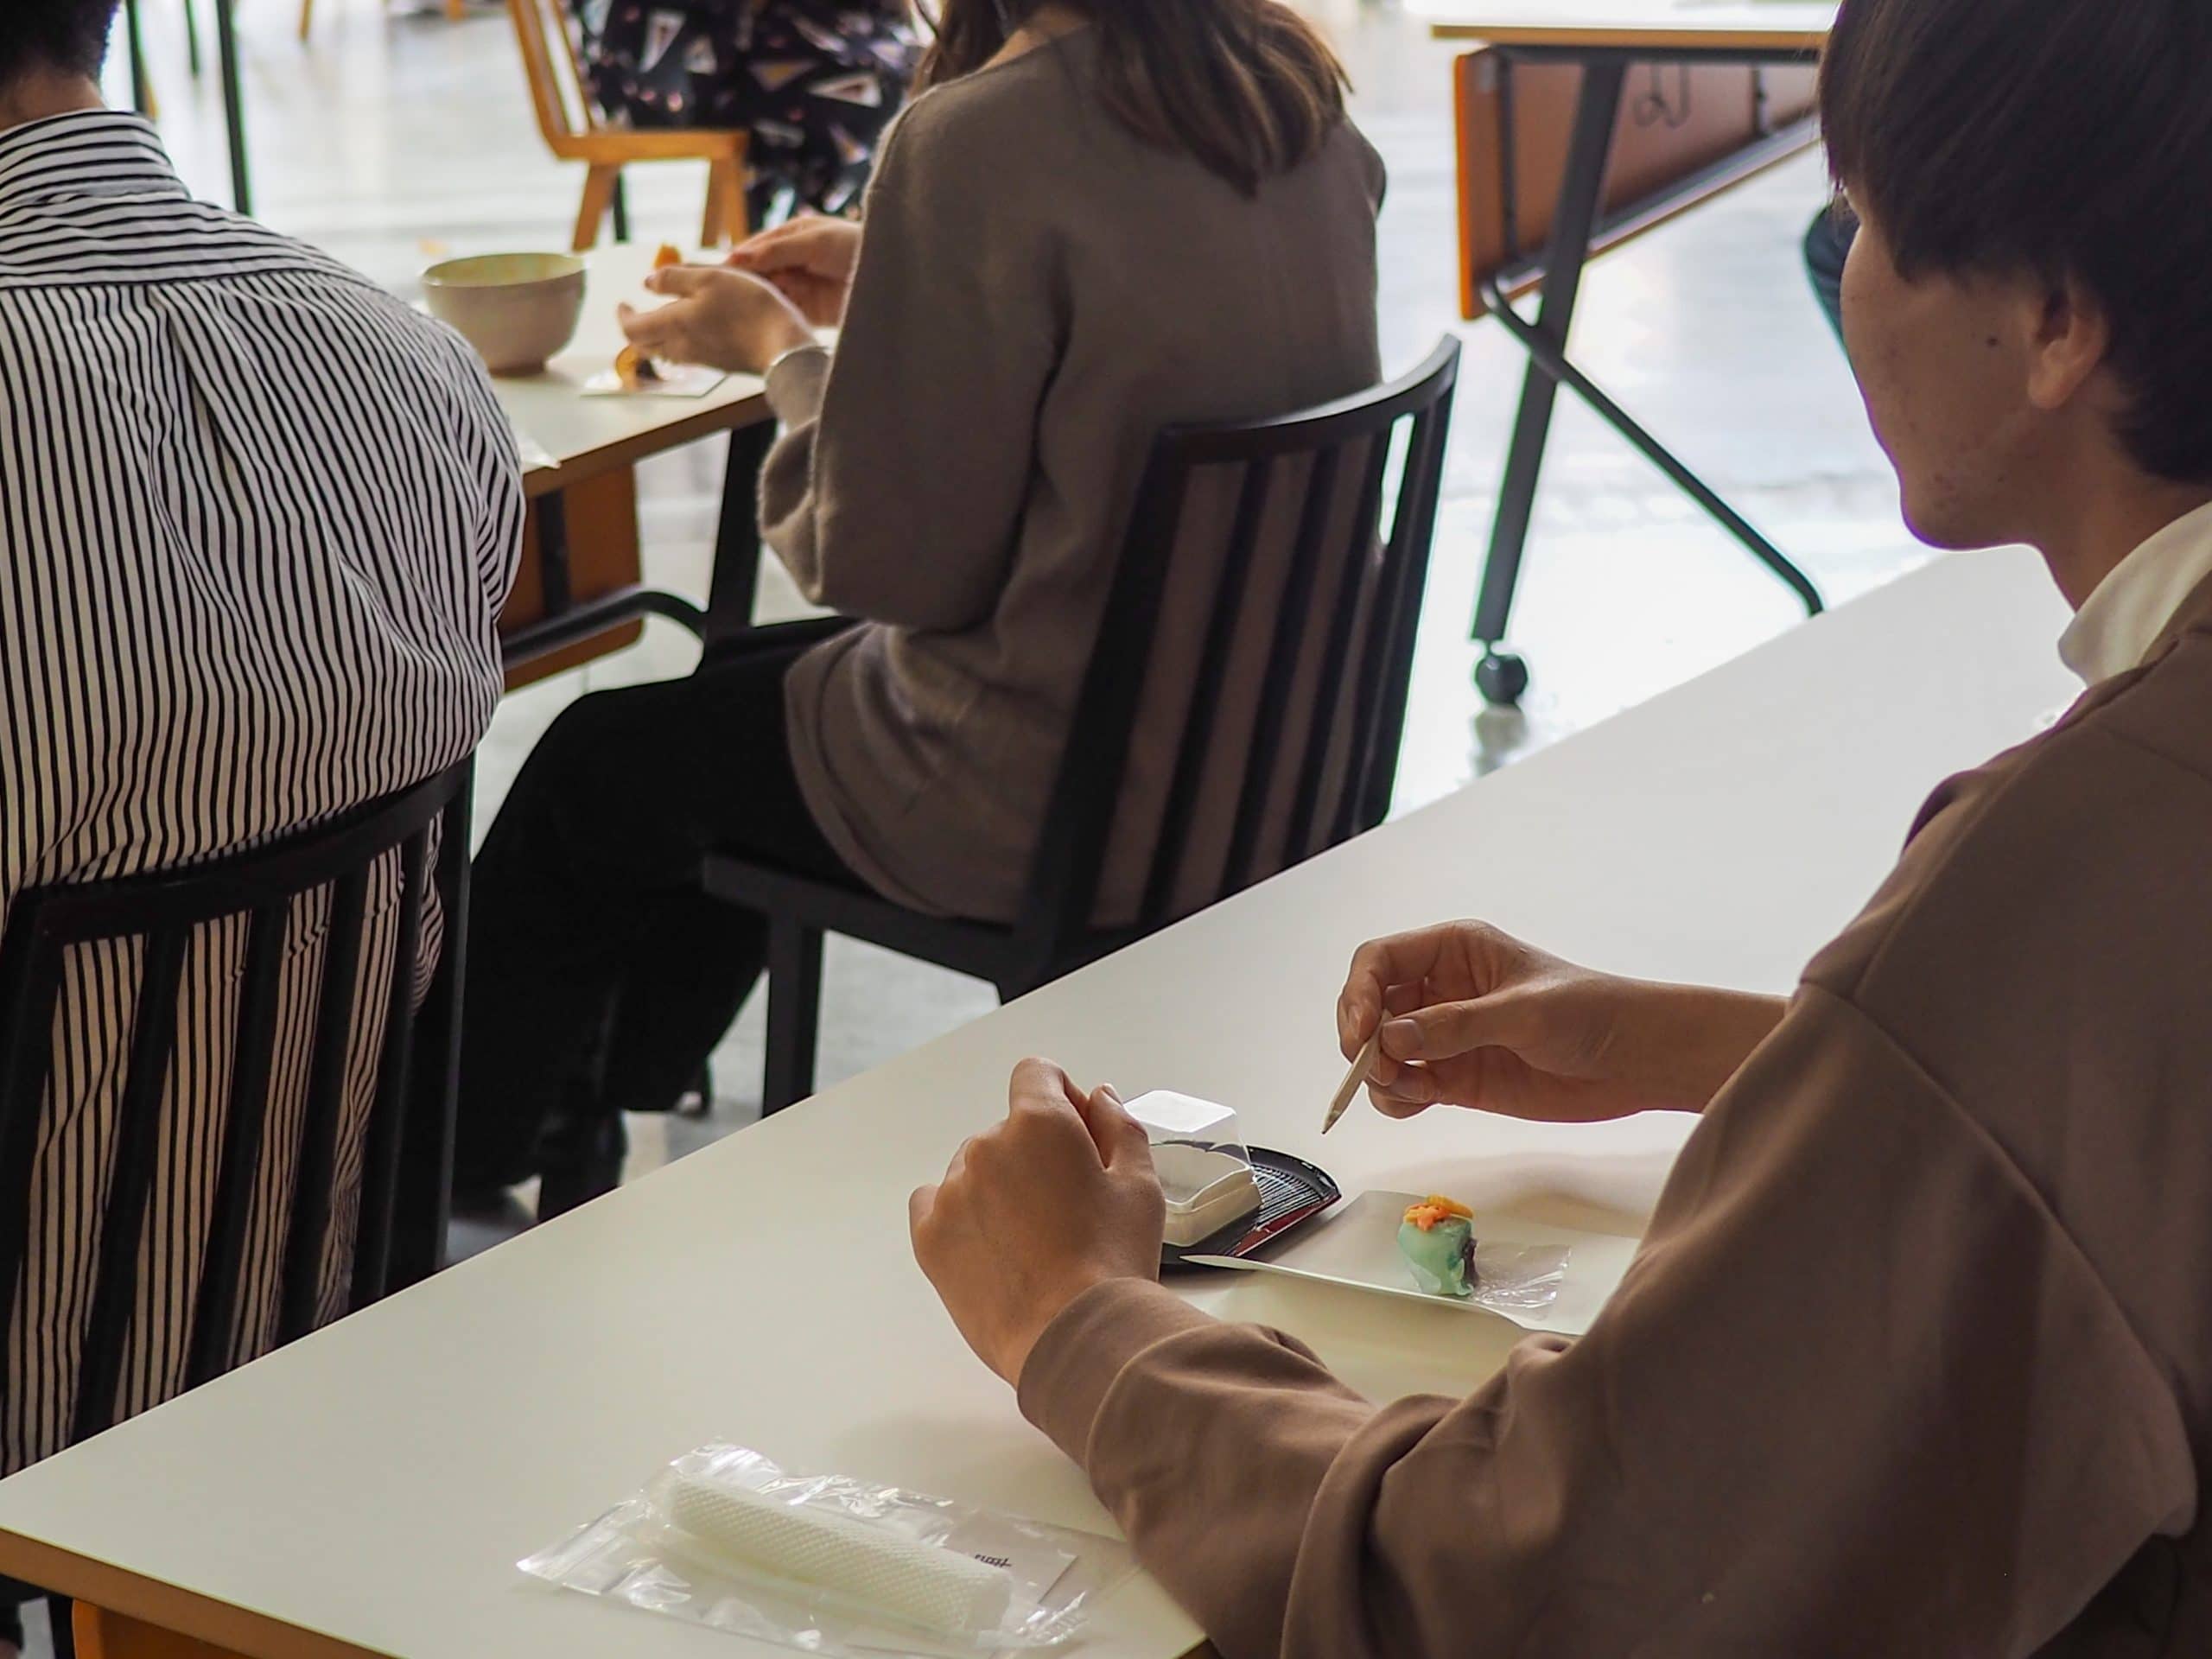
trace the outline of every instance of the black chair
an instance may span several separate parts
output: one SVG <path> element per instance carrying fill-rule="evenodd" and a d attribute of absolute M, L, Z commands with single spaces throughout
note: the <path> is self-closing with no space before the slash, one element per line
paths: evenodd
<path fill-rule="evenodd" d="M 1460 353 L 1450 338 L 1402 380 L 1280 419 L 1169 428 L 1154 442 L 1017 922 L 1001 926 L 924 915 L 868 893 L 728 855 L 709 855 L 702 871 L 709 893 L 763 913 L 771 924 L 765 1112 L 812 1092 L 823 933 L 842 933 L 994 982 L 1004 999 L 1024 993 L 1382 822 L 1389 805 Z M 1115 850 L 1143 831 L 1124 831 L 1132 734 L 1141 719 L 1180 719 L 1183 734 L 1169 778 L 1148 791 L 1157 827 L 1130 915 L 1101 912 Z M 1154 684 L 1155 645 L 1166 621 L 1203 645 L 1168 687 Z M 1386 476 L 1395 458 L 1401 467 L 1389 533 L 1381 534 Z M 1232 683 L 1230 661 L 1257 663 L 1256 686 Z"/>
<path fill-rule="evenodd" d="M 294 902 L 327 888 L 332 895 L 319 963 L 301 1124 L 282 1236 L 277 1338 L 289 1342 L 313 1327 L 333 1215 L 338 1142 L 356 1006 L 381 996 L 386 1009 L 361 1163 L 361 1191 L 347 1304 L 357 1309 L 442 1265 L 447 1218 L 467 925 L 471 763 L 466 761 L 385 799 L 249 853 L 183 869 L 111 881 L 35 888 L 13 902 L 0 949 L 0 1332 L 12 1324 L 30 1271 L 30 1195 L 67 954 L 106 940 L 140 942 L 137 997 L 90 1290 L 70 1433 L 80 1440 L 111 1426 L 138 1286 L 141 1245 L 158 1163 L 163 1092 L 175 1042 L 180 985 L 195 929 L 246 918 L 232 1055 L 207 1236 L 194 1242 L 203 1263 L 190 1321 L 185 1386 L 194 1387 L 231 1369 L 254 1194 L 265 1141 L 289 921 Z M 382 861 L 395 860 L 400 886 L 390 975 L 384 984 L 359 987 L 372 880 Z M 418 1008 L 419 959 L 429 881 L 435 880 L 444 926 L 439 969 Z M 437 870 L 429 868 L 434 827 L 440 841 Z M 66 1640 L 67 1617 L 57 1608 L 57 1642 Z"/>

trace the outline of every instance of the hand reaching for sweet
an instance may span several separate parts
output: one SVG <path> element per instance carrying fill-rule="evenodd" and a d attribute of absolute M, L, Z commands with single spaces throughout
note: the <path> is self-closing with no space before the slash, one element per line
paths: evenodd
<path fill-rule="evenodd" d="M 671 297 L 671 303 L 647 311 L 623 304 L 617 311 L 623 331 L 632 344 L 655 358 L 740 372 L 760 373 L 786 351 L 814 340 L 813 330 L 793 304 L 772 284 L 744 272 L 721 268 L 676 265 L 657 270 L 645 281 L 648 290 Z"/>
<path fill-rule="evenodd" d="M 756 275 L 778 288 L 816 327 L 834 327 L 842 325 L 861 245 L 861 226 L 850 220 L 809 215 L 796 218 L 750 238 L 730 253 L 728 266 Z"/>

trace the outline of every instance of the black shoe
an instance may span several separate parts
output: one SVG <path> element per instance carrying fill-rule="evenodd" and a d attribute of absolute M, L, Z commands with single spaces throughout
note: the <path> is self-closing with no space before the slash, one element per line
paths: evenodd
<path fill-rule="evenodd" d="M 675 1112 L 679 1116 L 694 1120 L 703 1120 L 711 1115 L 715 1102 L 714 1087 L 710 1062 L 702 1061 L 696 1075 L 675 1103 Z"/>
<path fill-rule="evenodd" d="M 479 1184 L 468 1186 L 455 1185 L 451 1196 L 450 1212 L 454 1218 L 488 1222 L 528 1220 L 528 1211 L 522 1210 L 513 1185 Z"/>
<path fill-rule="evenodd" d="M 613 1190 L 619 1185 L 627 1147 L 626 1131 L 619 1110 L 583 1117 L 563 1117 L 550 1127 L 542 1144 L 542 1177 L 537 1209 L 539 1221 L 549 1220 Z"/>

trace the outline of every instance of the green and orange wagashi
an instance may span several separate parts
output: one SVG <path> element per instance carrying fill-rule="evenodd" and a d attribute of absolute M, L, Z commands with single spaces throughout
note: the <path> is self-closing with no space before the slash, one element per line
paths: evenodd
<path fill-rule="evenodd" d="M 1432 1195 L 1406 1208 L 1397 1241 L 1419 1287 L 1427 1294 L 1465 1299 L 1471 1296 L 1477 1280 L 1473 1257 L 1476 1243 L 1471 1227 L 1472 1211 L 1448 1198 Z"/>

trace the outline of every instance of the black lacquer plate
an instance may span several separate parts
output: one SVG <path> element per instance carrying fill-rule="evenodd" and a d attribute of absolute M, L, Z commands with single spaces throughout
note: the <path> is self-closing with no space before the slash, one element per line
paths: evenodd
<path fill-rule="evenodd" d="M 1184 1258 L 1193 1255 L 1245 1257 L 1326 1211 L 1341 1199 L 1340 1189 L 1326 1173 L 1301 1158 L 1258 1147 L 1249 1148 L 1262 1199 L 1259 1209 L 1220 1232 L 1188 1247 L 1162 1246 L 1163 1270 L 1200 1271 L 1204 1268 L 1187 1264 Z"/>

